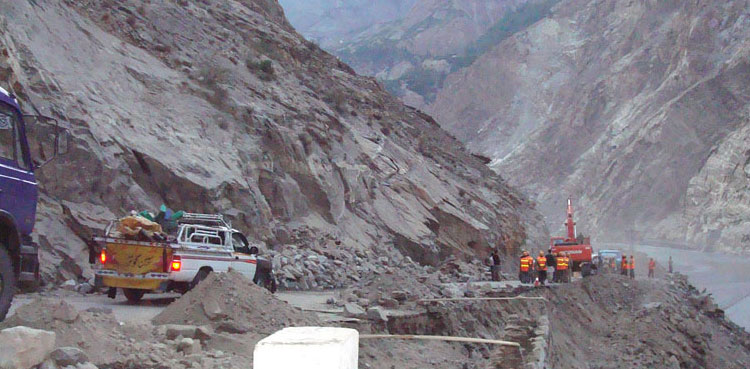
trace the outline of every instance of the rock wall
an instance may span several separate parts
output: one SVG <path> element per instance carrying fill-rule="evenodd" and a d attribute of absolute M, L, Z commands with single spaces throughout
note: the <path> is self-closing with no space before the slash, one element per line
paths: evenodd
<path fill-rule="evenodd" d="M 51 1 L 22 2 L 2 0 L 0 6 L 0 82 L 18 95 L 25 111 L 49 114 L 69 124 L 72 133 L 71 152 L 38 172 L 43 196 L 38 211 L 37 238 L 42 247 L 42 268 L 46 282 L 89 275 L 84 239 L 102 230 L 108 220 L 133 209 L 156 209 L 162 202 L 173 208 L 201 212 L 219 212 L 228 215 L 239 229 L 279 252 L 292 243 L 301 248 L 325 248 L 353 255 L 357 251 L 374 263 L 378 254 L 397 250 L 421 264 L 437 264 L 448 255 L 464 258 L 487 255 L 489 247 L 502 243 L 510 256 L 523 245 L 543 243 L 547 233 L 535 206 L 469 154 L 430 117 L 401 104 L 372 79 L 356 75 L 353 70 L 293 31 L 276 0 L 189 1 Z"/>

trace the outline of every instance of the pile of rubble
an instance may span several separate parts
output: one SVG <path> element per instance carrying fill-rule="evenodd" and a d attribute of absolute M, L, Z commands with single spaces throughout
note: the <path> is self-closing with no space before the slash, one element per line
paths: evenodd
<path fill-rule="evenodd" d="M 339 247 L 333 243 L 310 241 L 293 244 L 279 245 L 265 252 L 272 260 L 273 266 L 280 288 L 290 290 L 313 290 L 339 288 L 351 286 L 359 287 L 375 283 L 380 279 L 392 280 L 400 271 L 405 273 L 405 279 L 414 280 L 414 276 L 423 280 L 435 274 L 441 283 L 474 281 L 483 279 L 489 268 L 476 260 L 468 262 L 450 257 L 438 266 L 421 265 L 392 247 L 385 245 L 378 252 L 368 249 L 347 249 Z M 398 283 L 407 283 L 400 278 L 395 278 Z"/>
<path fill-rule="evenodd" d="M 274 297 L 271 293 L 255 284 L 239 272 L 231 271 L 227 273 L 213 273 L 195 288 L 170 305 L 153 319 L 154 324 L 184 324 L 210 326 L 218 332 L 236 334 L 253 333 L 267 335 L 285 327 L 294 326 L 312 326 L 321 324 L 315 316 L 304 312 Z"/>
<path fill-rule="evenodd" d="M 688 283 L 686 277 L 679 275 L 670 275 L 663 279 L 640 279 L 634 281 L 618 275 L 602 275 L 555 289 L 546 294 L 553 307 L 550 318 L 552 330 L 551 363 L 555 368 L 611 367 L 613 358 L 629 367 L 690 368 L 746 368 L 750 360 L 750 334 L 735 324 L 725 319 L 722 312 L 708 295 L 701 293 Z"/>

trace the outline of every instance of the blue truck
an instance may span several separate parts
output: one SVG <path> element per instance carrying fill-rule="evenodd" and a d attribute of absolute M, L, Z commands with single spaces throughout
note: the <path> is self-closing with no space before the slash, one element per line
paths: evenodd
<path fill-rule="evenodd" d="M 46 163 L 59 153 L 59 141 L 61 129 L 53 118 L 38 116 L 24 116 L 15 97 L 0 87 L 0 322 L 4 319 L 10 307 L 13 296 L 19 284 L 36 284 L 39 280 L 39 270 L 38 247 L 32 240 L 31 235 L 34 228 L 38 193 L 38 186 L 34 171 Z M 33 161 L 30 146 L 29 128 L 26 124 L 34 120 L 54 121 L 53 134 L 54 148 L 48 159 L 40 163 Z"/>

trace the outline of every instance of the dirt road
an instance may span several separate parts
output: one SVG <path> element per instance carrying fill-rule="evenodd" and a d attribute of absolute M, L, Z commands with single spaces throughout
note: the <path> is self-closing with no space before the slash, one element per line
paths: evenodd
<path fill-rule="evenodd" d="M 118 321 L 127 323 L 149 321 L 157 315 L 181 295 L 178 294 L 160 294 L 146 295 L 139 305 L 131 304 L 120 294 L 113 300 L 104 295 L 95 294 L 87 295 L 64 291 L 58 291 L 60 297 L 80 311 L 95 308 L 111 309 Z M 335 291 L 313 292 L 291 292 L 280 292 L 276 294 L 278 298 L 294 306 L 304 310 L 315 311 L 323 321 L 334 320 L 341 310 L 326 304 L 327 299 L 334 297 Z M 12 304 L 9 316 L 19 307 L 29 303 L 39 295 L 33 294 L 17 295 Z"/>

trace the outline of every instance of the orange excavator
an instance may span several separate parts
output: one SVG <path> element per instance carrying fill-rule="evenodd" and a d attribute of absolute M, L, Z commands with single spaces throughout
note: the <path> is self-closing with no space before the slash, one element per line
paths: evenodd
<path fill-rule="evenodd" d="M 571 260 L 570 265 L 573 272 L 581 272 L 584 277 L 592 274 L 592 269 L 596 268 L 592 261 L 592 248 L 589 237 L 584 237 L 580 239 L 576 238 L 576 223 L 573 219 L 573 208 L 571 199 L 568 197 L 567 206 L 567 216 L 564 224 L 567 231 L 567 237 L 552 237 L 550 243 L 550 248 L 553 253 L 565 252 L 569 255 Z"/>

